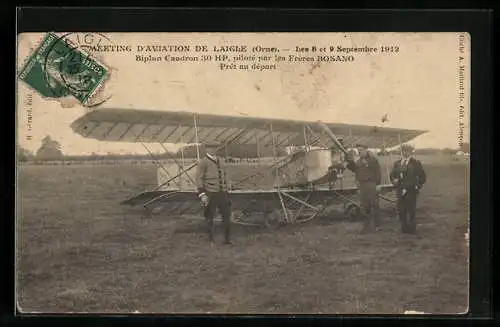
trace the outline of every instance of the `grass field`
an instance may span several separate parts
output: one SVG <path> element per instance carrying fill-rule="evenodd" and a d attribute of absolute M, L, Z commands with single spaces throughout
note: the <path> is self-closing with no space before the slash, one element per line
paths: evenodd
<path fill-rule="evenodd" d="M 330 219 L 319 219 L 300 227 L 290 226 L 271 232 L 262 229 L 234 227 L 234 246 L 221 246 L 222 236 L 219 230 L 215 246 L 208 245 L 202 224 L 177 217 L 160 216 L 144 220 L 142 212 L 118 205 L 120 201 L 156 183 L 155 167 L 78 165 L 74 166 L 23 166 L 19 168 L 17 236 L 17 284 L 18 304 L 23 312 L 97 312 L 120 313 L 140 312 L 227 313 L 403 313 L 406 309 L 434 313 L 461 313 L 467 311 L 468 285 L 468 254 L 463 234 L 467 231 L 468 209 L 468 170 L 466 162 L 453 162 L 448 158 L 430 158 L 422 158 L 429 179 L 419 198 L 418 217 L 422 223 L 416 235 L 401 235 L 396 217 L 385 215 L 381 232 L 365 235 L 358 234 L 359 224 Z"/>

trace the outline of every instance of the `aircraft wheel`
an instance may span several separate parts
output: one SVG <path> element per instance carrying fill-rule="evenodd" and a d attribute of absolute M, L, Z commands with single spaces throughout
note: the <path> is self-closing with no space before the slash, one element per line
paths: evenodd
<path fill-rule="evenodd" d="M 351 221 L 358 221 L 361 217 L 361 209 L 358 205 L 354 203 L 349 203 L 351 204 L 347 204 L 345 208 L 345 214 L 346 220 Z"/>
<path fill-rule="evenodd" d="M 143 211 L 142 209 L 141 218 L 144 219 L 149 219 L 153 218 L 152 210 L 150 208 L 144 207 Z"/>
<path fill-rule="evenodd" d="M 148 209 L 148 212 L 149 210 L 151 216 L 157 216 L 161 214 L 165 209 L 163 205 L 159 205 Z"/>
<path fill-rule="evenodd" d="M 273 229 L 277 228 L 281 226 L 285 223 L 285 218 L 282 210 L 280 209 L 276 209 L 268 213 L 264 214 L 264 224 L 266 228 Z M 291 214 L 290 212 L 287 214 Z"/>

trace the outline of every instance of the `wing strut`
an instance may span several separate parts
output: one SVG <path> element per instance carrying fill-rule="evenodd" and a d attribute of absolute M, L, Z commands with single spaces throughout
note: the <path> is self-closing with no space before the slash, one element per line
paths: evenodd
<path fill-rule="evenodd" d="M 271 122 L 270 126 L 271 134 L 271 138 L 273 150 L 273 156 L 275 160 L 277 156 L 276 150 L 275 137 L 273 129 L 273 125 Z M 275 171 L 276 179 L 276 183 L 278 180 L 278 168 L 276 168 Z"/>
<path fill-rule="evenodd" d="M 304 143 L 306 151 L 311 150 L 309 149 L 309 145 L 308 141 L 306 125 L 304 125 L 303 130 L 304 139 Z"/>
<path fill-rule="evenodd" d="M 354 147 L 352 136 L 352 130 L 353 129 L 349 128 L 349 140 L 350 142 L 349 147 L 352 148 Z"/>
<path fill-rule="evenodd" d="M 391 180 L 390 177 L 389 165 L 387 161 L 388 160 L 384 160 L 386 161 L 385 165 L 387 177 L 390 183 Z M 383 153 L 384 151 L 383 155 L 385 155 L 386 149 L 385 137 L 384 139 L 383 137 Z M 389 159 L 393 159 L 392 158 L 389 154 Z M 392 162 L 392 160 L 389 161 Z"/>
<path fill-rule="evenodd" d="M 256 142 L 257 154 L 257 155 L 259 162 L 261 161 L 260 150 L 259 139 L 257 133 L 255 135 Z"/>
<path fill-rule="evenodd" d="M 184 152 L 184 148 L 182 145 L 181 150 L 181 155 L 182 165 L 181 169 L 185 168 L 184 167 L 185 161 Z M 181 133 L 180 138 L 181 143 L 183 143 L 183 138 Z"/>
<path fill-rule="evenodd" d="M 197 124 L 196 114 L 193 115 L 194 122 L 195 134 L 195 138 L 197 154 L 197 158 L 198 162 L 200 160 L 199 145 L 198 129 Z"/>
<path fill-rule="evenodd" d="M 398 134 L 398 142 L 399 142 L 401 157 L 402 155 L 402 146 L 401 137 L 399 133 Z"/>

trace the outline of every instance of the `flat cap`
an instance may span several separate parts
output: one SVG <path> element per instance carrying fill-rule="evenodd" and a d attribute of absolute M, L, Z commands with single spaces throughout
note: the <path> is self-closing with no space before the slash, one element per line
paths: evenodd
<path fill-rule="evenodd" d="M 356 144 L 355 147 L 358 148 L 362 148 L 367 149 L 368 147 L 364 144 Z"/>

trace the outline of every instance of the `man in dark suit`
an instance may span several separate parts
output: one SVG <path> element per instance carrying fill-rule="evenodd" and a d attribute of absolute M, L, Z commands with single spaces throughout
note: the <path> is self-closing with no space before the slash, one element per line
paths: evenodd
<path fill-rule="evenodd" d="M 198 190 L 198 196 L 204 207 L 204 215 L 208 223 L 208 227 L 209 241 L 214 242 L 214 224 L 213 220 L 217 209 L 223 218 L 225 240 L 225 244 L 231 244 L 230 237 L 230 229 L 231 209 L 230 200 L 228 194 L 228 179 L 225 159 L 216 152 L 217 146 L 205 146 L 206 152 L 205 157 L 201 158 L 198 167 L 196 174 L 196 182 Z"/>
<path fill-rule="evenodd" d="M 380 225 L 379 216 L 379 201 L 378 196 L 381 180 L 381 170 L 380 165 L 376 157 L 369 152 L 367 146 L 359 143 L 356 147 L 359 153 L 359 159 L 355 162 L 352 157 L 346 157 L 347 160 L 344 166 L 355 173 L 356 180 L 359 185 L 361 208 L 365 219 L 365 223 L 361 233 L 372 232 Z"/>
<path fill-rule="evenodd" d="M 397 188 L 397 204 L 399 217 L 401 224 L 401 231 L 404 233 L 416 233 L 416 224 L 415 215 L 417 198 L 420 190 L 426 182 L 426 174 L 420 161 L 416 159 L 411 155 L 413 151 L 413 146 L 404 143 L 401 147 L 402 158 L 394 163 L 390 176 L 392 182 Z"/>

